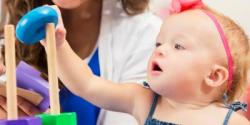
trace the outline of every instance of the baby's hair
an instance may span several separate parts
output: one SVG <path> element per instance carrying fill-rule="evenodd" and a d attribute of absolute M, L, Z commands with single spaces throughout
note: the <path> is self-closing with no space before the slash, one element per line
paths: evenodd
<path fill-rule="evenodd" d="M 224 32 L 226 38 L 228 42 L 229 47 L 231 51 L 231 56 L 232 54 L 234 64 L 233 67 L 233 79 L 231 89 L 230 87 L 227 91 L 226 86 L 225 88 L 221 94 L 222 94 L 226 93 L 228 97 L 228 101 L 229 103 L 234 101 L 239 98 L 239 97 L 242 93 L 247 83 L 247 73 L 249 66 L 249 54 L 250 48 L 249 41 L 248 37 L 239 25 L 237 25 L 234 21 L 227 17 L 207 7 L 206 10 L 213 14 L 213 15 L 217 20 L 221 26 Z M 227 80 L 226 85 L 228 82 Z"/>

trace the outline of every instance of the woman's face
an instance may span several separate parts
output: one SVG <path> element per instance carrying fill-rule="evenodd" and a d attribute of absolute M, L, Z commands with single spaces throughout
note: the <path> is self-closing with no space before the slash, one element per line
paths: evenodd
<path fill-rule="evenodd" d="M 66 9 L 71 9 L 79 7 L 81 4 L 89 0 L 53 0 L 54 4 L 55 4 L 61 8 Z"/>

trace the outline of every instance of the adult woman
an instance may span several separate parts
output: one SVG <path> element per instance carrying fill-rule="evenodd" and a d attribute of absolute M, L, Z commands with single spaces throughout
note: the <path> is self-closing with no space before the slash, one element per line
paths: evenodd
<path fill-rule="evenodd" d="M 146 63 L 151 52 L 154 47 L 154 41 L 158 32 L 161 23 L 160 19 L 156 18 L 152 13 L 144 11 L 146 10 L 148 4 L 148 0 L 78 0 L 53 0 L 54 3 L 59 6 L 62 12 L 63 19 L 67 33 L 67 38 L 72 49 L 76 52 L 78 56 L 87 61 L 95 74 L 108 79 L 121 82 L 130 81 L 142 81 L 145 79 Z M 63 111 L 73 111 L 77 112 L 79 125 L 87 124 L 88 125 L 96 124 L 96 120 L 99 113 L 99 110 L 91 104 L 74 95 L 65 88 L 61 88 L 60 95 L 61 106 Z M 24 60 L 46 73 L 46 66 L 45 53 L 43 49 L 39 44 L 32 46 L 26 46 L 19 44 L 17 47 L 18 52 L 17 54 L 18 60 Z M 19 1 L 9 0 L 5 2 L 8 6 L 10 14 L 10 23 L 16 24 L 22 15 L 32 8 L 44 4 L 53 4 L 48 0 L 33 0 Z M 128 125 L 136 124 L 134 120 L 126 116 L 119 113 L 109 112 L 101 110 L 101 113 L 98 124 L 119 125 L 124 124 Z"/>

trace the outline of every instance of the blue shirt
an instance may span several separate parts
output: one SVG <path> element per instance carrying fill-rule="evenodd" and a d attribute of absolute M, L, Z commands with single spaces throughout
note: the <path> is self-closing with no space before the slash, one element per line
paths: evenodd
<path fill-rule="evenodd" d="M 60 92 L 60 101 L 61 107 L 63 112 L 76 112 L 77 116 L 77 125 L 96 125 L 97 120 L 100 110 L 101 109 L 88 102 L 80 97 L 77 96 L 70 92 L 67 88 L 63 88 Z M 98 57 L 98 47 L 90 60 L 88 64 L 92 71 L 95 75 L 100 76 L 99 55 Z M 84 75 L 83 73 L 82 75 Z M 80 84 L 79 82 L 78 84 Z"/>

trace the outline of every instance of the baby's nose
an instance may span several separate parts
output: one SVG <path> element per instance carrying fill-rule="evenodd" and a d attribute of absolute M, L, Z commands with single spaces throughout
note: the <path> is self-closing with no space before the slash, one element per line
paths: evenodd
<path fill-rule="evenodd" d="M 165 56 L 166 54 L 166 49 L 165 51 L 164 47 L 160 46 L 156 48 L 154 53 L 156 57 L 157 56 Z"/>

